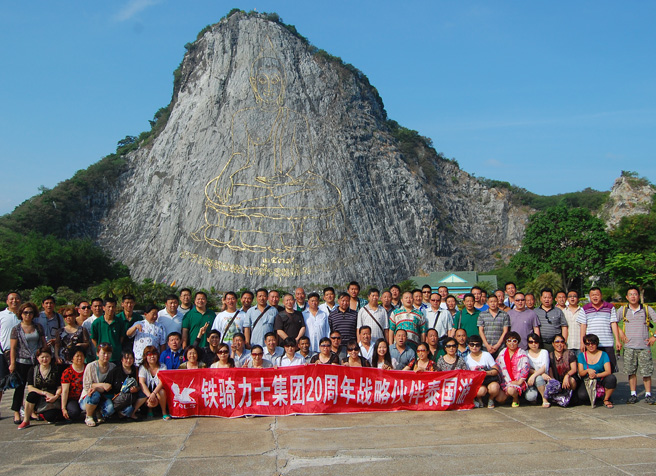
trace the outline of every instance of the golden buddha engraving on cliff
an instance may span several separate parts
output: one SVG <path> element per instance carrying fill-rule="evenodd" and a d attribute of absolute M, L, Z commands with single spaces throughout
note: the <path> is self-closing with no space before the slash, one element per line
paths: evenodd
<path fill-rule="evenodd" d="M 319 173 L 314 162 L 310 126 L 306 116 L 285 106 L 284 99 L 286 80 L 283 66 L 276 56 L 269 40 L 270 49 L 261 52 L 251 65 L 249 81 L 256 101 L 256 106 L 242 109 L 233 114 L 231 125 L 232 151 L 230 157 L 217 176 L 208 182 L 205 188 L 205 225 L 191 235 L 196 241 L 204 241 L 215 247 L 226 247 L 234 251 L 271 252 L 275 253 L 308 251 L 343 241 L 344 218 L 340 189 Z"/>

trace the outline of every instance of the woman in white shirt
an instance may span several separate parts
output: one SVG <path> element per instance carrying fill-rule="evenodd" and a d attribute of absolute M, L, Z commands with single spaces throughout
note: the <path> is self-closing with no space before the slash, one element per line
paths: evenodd
<path fill-rule="evenodd" d="M 288 337 L 283 340 L 283 345 L 285 352 L 283 355 L 279 357 L 274 360 L 274 367 L 286 367 L 302 365 L 306 365 L 305 359 L 303 357 L 296 353 L 296 342 L 294 338 Z"/>
<path fill-rule="evenodd" d="M 543 342 L 540 336 L 534 333 L 532 333 L 527 336 L 528 349 L 527 353 L 530 365 L 529 376 L 527 382 L 528 388 L 525 394 L 526 401 L 533 402 L 537 400 L 538 393 L 542 396 L 543 401 L 542 406 L 545 408 L 550 407 L 550 403 L 544 397 L 544 393 L 547 381 L 550 380 L 549 373 L 549 355 L 547 350 L 543 348 Z"/>
<path fill-rule="evenodd" d="M 478 391 L 475 401 L 475 407 L 479 408 L 484 406 L 482 399 L 486 394 L 489 395 L 488 408 L 494 408 L 494 401 L 500 390 L 499 377 L 499 369 L 494 359 L 490 353 L 482 350 L 482 339 L 480 335 L 473 335 L 468 338 L 468 344 L 470 351 L 465 359 L 468 369 L 474 371 L 484 371 L 486 375 L 484 380 Z"/>
<path fill-rule="evenodd" d="M 139 380 L 141 388 L 147 398 L 146 405 L 152 409 L 159 405 L 162 411 L 162 418 L 165 420 L 171 420 L 171 416 L 167 413 L 167 406 L 166 393 L 161 382 L 158 377 L 159 370 L 167 370 L 166 365 L 159 362 L 159 350 L 154 346 L 147 346 L 143 352 L 144 362 L 139 369 Z"/>

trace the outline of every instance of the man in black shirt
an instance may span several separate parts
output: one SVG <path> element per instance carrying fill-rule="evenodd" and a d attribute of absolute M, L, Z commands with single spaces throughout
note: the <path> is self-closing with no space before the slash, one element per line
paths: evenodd
<path fill-rule="evenodd" d="M 302 313 L 294 309 L 295 303 L 294 297 L 290 294 L 285 294 L 283 298 L 284 310 L 279 312 L 274 321 L 274 329 L 281 340 L 283 340 L 289 337 L 295 339 L 297 343 L 300 338 L 305 334 L 305 325 Z"/>

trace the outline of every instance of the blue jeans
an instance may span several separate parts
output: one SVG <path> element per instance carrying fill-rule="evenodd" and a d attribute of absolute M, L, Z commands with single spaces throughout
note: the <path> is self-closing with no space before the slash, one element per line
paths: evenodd
<path fill-rule="evenodd" d="M 114 413 L 114 408 L 111 394 L 96 392 L 92 393 L 94 394 L 88 395 L 84 398 L 84 404 L 96 405 L 100 407 L 102 417 L 107 418 Z M 87 416 L 93 416 L 92 414 Z"/>

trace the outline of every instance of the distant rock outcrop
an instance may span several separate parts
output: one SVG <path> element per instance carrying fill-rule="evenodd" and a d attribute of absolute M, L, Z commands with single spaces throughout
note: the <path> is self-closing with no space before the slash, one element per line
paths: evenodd
<path fill-rule="evenodd" d="M 135 279 L 148 278 L 224 290 L 245 286 L 338 283 L 356 279 L 369 284 L 386 285 L 409 276 L 444 269 L 486 269 L 519 250 L 529 210 L 511 205 L 506 191 L 486 187 L 434 150 L 425 137 L 408 144 L 396 132 L 402 129 L 388 120 L 379 95 L 360 71 L 313 47 L 284 25 L 263 15 L 236 13 L 207 29 L 197 41 L 189 45 L 175 82 L 173 99 L 165 127 L 137 149 L 122 156 L 121 176 L 104 191 L 112 200 L 89 204 L 87 212 L 101 219 L 93 237 L 117 259 L 128 265 Z"/>
<path fill-rule="evenodd" d="M 623 217 L 639 214 L 647 214 L 651 208 L 653 200 L 653 196 L 656 192 L 656 188 L 645 179 L 639 178 L 629 173 L 623 173 L 620 177 L 615 180 L 609 197 L 602 209 L 599 216 L 606 221 L 608 228 L 612 228 L 618 225 Z"/>

